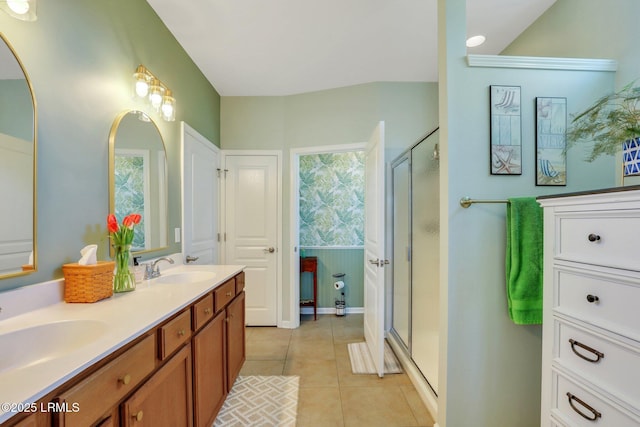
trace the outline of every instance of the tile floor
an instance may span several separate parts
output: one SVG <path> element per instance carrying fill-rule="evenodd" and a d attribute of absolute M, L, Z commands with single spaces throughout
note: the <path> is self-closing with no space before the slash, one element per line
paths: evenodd
<path fill-rule="evenodd" d="M 363 341 L 363 316 L 359 314 L 349 314 L 341 317 L 333 315 L 319 315 L 316 322 L 311 315 L 303 315 L 299 329 L 281 329 L 270 327 L 247 327 L 247 358 L 240 375 L 298 375 L 300 379 L 297 427 L 317 426 L 322 427 L 338 426 L 351 427 L 363 426 L 370 427 L 378 426 L 385 427 L 433 426 L 434 422 L 406 374 L 390 374 L 381 379 L 374 375 L 357 375 L 351 373 L 347 343 Z"/>

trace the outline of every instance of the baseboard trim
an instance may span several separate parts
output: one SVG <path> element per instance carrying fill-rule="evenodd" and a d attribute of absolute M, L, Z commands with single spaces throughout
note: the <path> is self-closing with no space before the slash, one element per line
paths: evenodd
<path fill-rule="evenodd" d="M 364 307 L 347 307 L 345 310 L 346 314 L 364 314 Z M 319 314 L 336 314 L 336 309 L 331 307 L 318 307 L 316 312 Z M 300 314 L 314 314 L 313 307 L 300 307 Z"/>
<path fill-rule="evenodd" d="M 424 377 L 415 364 L 407 355 L 395 336 L 391 333 L 387 333 L 387 339 L 396 356 L 403 367 L 423 402 L 432 416 L 434 420 L 437 420 L 438 408 L 437 397 L 429 385 Z M 434 426 L 434 427 L 438 426 L 437 421 Z"/>

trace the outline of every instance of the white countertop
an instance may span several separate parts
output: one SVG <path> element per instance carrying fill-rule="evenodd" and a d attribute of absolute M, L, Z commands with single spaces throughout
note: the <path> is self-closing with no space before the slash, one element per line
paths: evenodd
<path fill-rule="evenodd" d="M 163 275 L 192 270 L 208 271 L 215 274 L 214 279 L 184 284 L 171 284 L 157 283 L 153 279 L 139 284 L 134 292 L 115 294 L 110 298 L 90 304 L 69 304 L 62 301 L 56 301 L 6 319 L 0 318 L 0 335 L 36 326 L 36 340 L 39 326 L 59 322 L 87 321 L 81 333 L 88 334 L 92 338 L 82 339 L 82 345 L 69 352 L 63 348 L 24 367 L 3 370 L 0 363 L 0 424 L 16 413 L 7 410 L 6 404 L 17 406 L 34 402 L 98 361 L 151 329 L 241 271 L 245 266 L 231 265 L 181 265 L 171 268 L 163 262 Z M 27 342 L 25 348 L 0 348 L 0 361 L 15 356 L 25 356 L 29 346 L 36 346 L 40 343 Z M 7 306 L 7 302 L 12 300 L 12 290 L 0 295 L 0 307 Z M 29 290 L 19 289 L 20 298 L 24 299 Z M 60 281 L 53 281 L 50 285 L 60 287 Z M 74 337 L 65 337 L 69 340 L 73 341 Z M 59 295 L 59 290 L 52 293 Z"/>

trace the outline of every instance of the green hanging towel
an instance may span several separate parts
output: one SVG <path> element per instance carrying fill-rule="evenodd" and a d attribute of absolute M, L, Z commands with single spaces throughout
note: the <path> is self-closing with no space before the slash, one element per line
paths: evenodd
<path fill-rule="evenodd" d="M 525 198 L 510 198 L 507 207 L 507 221 L 506 274 L 508 309 L 510 317 L 515 324 L 542 324 L 542 282 L 543 260 L 543 211 L 534 197 Z"/>

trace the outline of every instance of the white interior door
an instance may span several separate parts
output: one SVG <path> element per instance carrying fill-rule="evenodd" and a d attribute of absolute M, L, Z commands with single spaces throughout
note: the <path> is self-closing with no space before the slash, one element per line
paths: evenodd
<path fill-rule="evenodd" d="M 384 122 L 380 122 L 374 131 L 365 150 L 365 243 L 364 276 L 364 333 L 366 342 L 375 364 L 379 378 L 384 376 L 384 279 L 384 266 L 386 262 L 384 252 L 384 226 L 385 222 L 384 189 Z"/>
<path fill-rule="evenodd" d="M 219 182 L 220 160 L 219 149 L 212 143 L 182 121 L 182 152 L 183 166 L 182 170 L 183 198 L 182 226 L 183 232 L 183 254 L 185 261 L 195 259 L 190 263 L 201 264 L 214 264 L 219 263 L 218 236 L 219 212 Z"/>
<path fill-rule="evenodd" d="M 245 265 L 246 315 L 246 324 L 254 326 L 277 326 L 277 313 L 278 290 L 277 285 L 279 258 L 278 252 L 279 236 L 278 208 L 279 204 L 280 156 L 275 154 L 224 154 L 225 183 L 225 225 L 224 229 L 226 238 L 225 263 L 230 264 Z"/>

